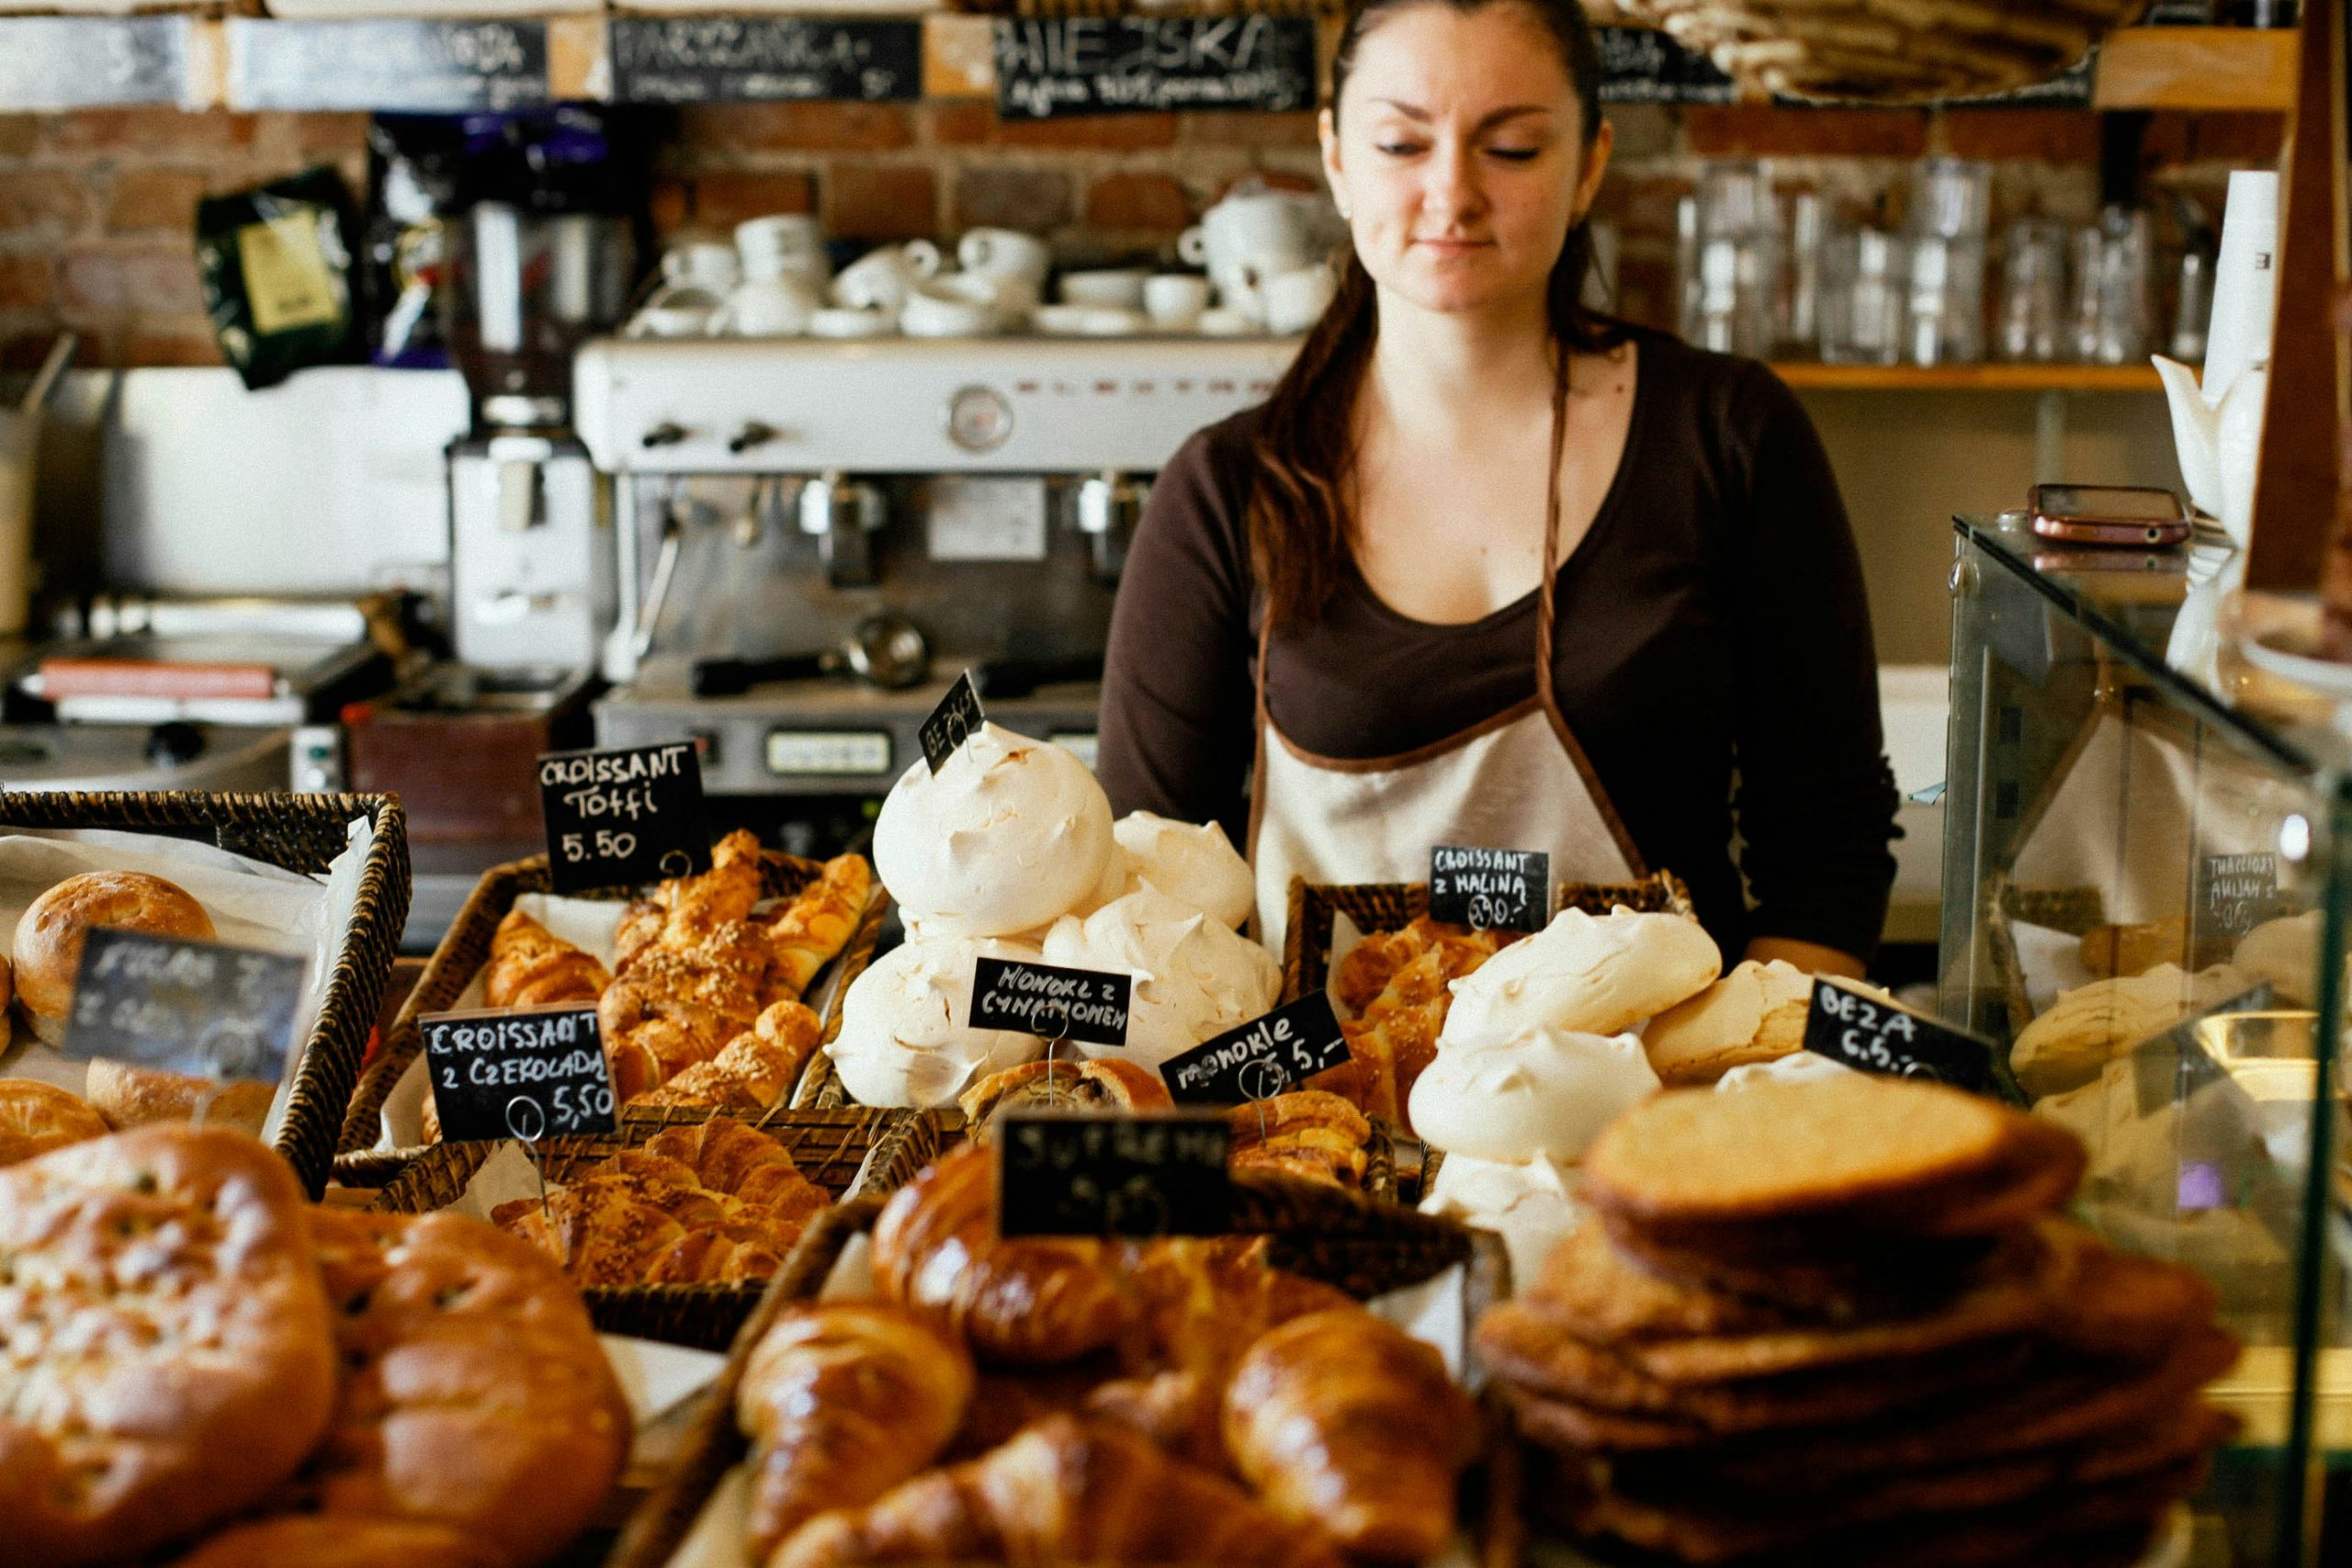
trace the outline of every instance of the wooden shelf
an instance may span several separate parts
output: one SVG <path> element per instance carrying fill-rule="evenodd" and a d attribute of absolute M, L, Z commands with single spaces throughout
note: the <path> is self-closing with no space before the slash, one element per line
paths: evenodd
<path fill-rule="evenodd" d="M 2093 107 L 2102 109 L 2246 110 L 2286 111 L 2293 105 L 2299 38 L 2295 30 L 2216 28 L 2148 28 L 2122 29 L 2102 46 L 2094 88 Z"/>
<path fill-rule="evenodd" d="M 1791 388 L 1802 390 L 1883 391 L 1974 391 L 2013 393 L 2065 392 L 2160 392 L 2162 384 L 2153 367 L 2145 366 L 2003 364 L 1890 367 L 1787 362 L 1771 367 Z"/>

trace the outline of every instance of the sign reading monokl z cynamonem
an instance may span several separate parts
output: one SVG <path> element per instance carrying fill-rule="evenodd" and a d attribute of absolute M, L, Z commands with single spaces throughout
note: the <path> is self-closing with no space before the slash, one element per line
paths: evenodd
<path fill-rule="evenodd" d="M 683 741 L 635 748 L 544 754 L 537 763 L 553 890 L 561 894 L 704 873 L 711 863 L 699 761 L 693 742 Z"/>
<path fill-rule="evenodd" d="M 615 1131 L 615 1101 L 595 1007 L 566 1006 L 526 1010 L 481 1010 L 427 1015 L 419 1020 L 442 1135 L 446 1141 L 487 1141 L 514 1137 L 534 1144 L 543 1137 Z"/>
<path fill-rule="evenodd" d="M 1134 978 L 1126 975 L 980 957 L 977 959 L 967 1027 L 1034 1033 L 1051 1041 L 1064 1039 L 1113 1046 L 1125 1045 Z"/>

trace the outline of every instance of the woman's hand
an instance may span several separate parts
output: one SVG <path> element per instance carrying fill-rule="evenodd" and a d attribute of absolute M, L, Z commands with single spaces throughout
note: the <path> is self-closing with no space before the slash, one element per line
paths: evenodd
<path fill-rule="evenodd" d="M 1859 979 L 1865 978 L 1866 967 L 1861 960 L 1832 947 L 1792 939 L 1759 937 L 1749 942 L 1744 955 L 1745 959 L 1766 964 L 1777 958 L 1809 973 Z"/>

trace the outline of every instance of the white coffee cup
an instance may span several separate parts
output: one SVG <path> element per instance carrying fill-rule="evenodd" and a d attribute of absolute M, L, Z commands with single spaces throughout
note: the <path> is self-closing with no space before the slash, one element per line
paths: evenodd
<path fill-rule="evenodd" d="M 902 245 L 882 246 L 859 258 L 833 278 L 830 293 L 834 304 L 854 309 L 874 309 L 895 314 L 904 304 L 908 294 L 917 283 L 935 276 L 941 265 L 940 252 L 927 241 L 914 240 Z"/>
<path fill-rule="evenodd" d="M 1144 310 L 1154 324 L 1167 330 L 1192 331 L 1209 303 L 1211 288 L 1208 278 L 1186 272 L 1154 275 L 1146 280 L 1142 292 Z"/>
<path fill-rule="evenodd" d="M 1261 325 L 1241 310 L 1220 306 L 1204 310 L 1196 319 L 1193 329 L 1204 336 L 1231 337 L 1256 335 L 1262 330 Z"/>
<path fill-rule="evenodd" d="M 1110 337 L 1136 335 L 1148 330 L 1149 321 L 1141 311 L 1109 306 L 1063 303 L 1039 307 L 1030 314 L 1031 324 L 1039 332 L 1057 336 Z"/>
<path fill-rule="evenodd" d="M 1150 275 L 1143 269 L 1123 268 L 1064 273 L 1059 283 L 1059 295 L 1063 303 L 1139 311 L 1144 309 L 1145 286 Z"/>
<path fill-rule="evenodd" d="M 911 337 L 963 337 L 992 335 L 1001 329 L 1001 320 L 992 304 L 975 300 L 941 279 L 920 284 L 910 291 L 899 313 L 899 329 Z"/>
<path fill-rule="evenodd" d="M 822 284 L 831 274 L 822 227 L 815 218 L 805 214 L 777 214 L 748 220 L 736 226 L 733 238 L 744 277 L 755 281 L 767 281 L 789 276 Z"/>
<path fill-rule="evenodd" d="M 1244 265 L 1254 265 L 1265 276 L 1303 266 L 1315 258 L 1327 205 L 1317 196 L 1261 188 L 1238 188 L 1206 211 L 1200 224 L 1185 231 L 1179 240 L 1178 254 L 1189 265 L 1205 266 L 1213 276 L 1229 275 Z"/>
<path fill-rule="evenodd" d="M 1041 289 L 1051 265 L 1052 254 L 1047 243 L 1031 234 L 1003 228 L 978 228 L 967 231 L 956 245 L 957 261 L 967 273 L 1014 277 L 1026 280 L 1034 289 Z"/>
<path fill-rule="evenodd" d="M 693 241 L 673 247 L 663 255 L 661 265 L 662 276 L 671 285 L 702 289 L 722 297 L 741 280 L 741 266 L 734 246 L 716 242 Z"/>
<path fill-rule="evenodd" d="M 924 287 L 943 291 L 974 304 L 984 306 L 1006 320 L 1016 319 L 1036 306 L 1039 297 L 1036 286 L 1023 276 L 968 272 L 942 272 Z"/>
<path fill-rule="evenodd" d="M 1261 286 L 1264 321 L 1269 330 L 1279 336 L 1305 333 L 1316 324 L 1337 294 L 1337 281 L 1329 267 L 1318 265 L 1277 274 L 1265 279 Z"/>
<path fill-rule="evenodd" d="M 697 285 L 672 283 L 656 290 L 630 319 L 622 334 L 628 337 L 680 338 L 707 335 L 710 321 L 723 303 L 718 292 Z"/>
<path fill-rule="evenodd" d="M 823 301 L 816 285 L 790 275 L 768 279 L 750 278 L 734 289 L 708 321 L 707 331 L 714 336 L 767 337 L 795 336 L 807 331 L 811 317 Z"/>
<path fill-rule="evenodd" d="M 862 339 L 890 335 L 896 328 L 893 319 L 879 310 L 842 307 L 826 307 L 814 311 L 809 318 L 808 333 L 812 336 L 830 339 Z"/>

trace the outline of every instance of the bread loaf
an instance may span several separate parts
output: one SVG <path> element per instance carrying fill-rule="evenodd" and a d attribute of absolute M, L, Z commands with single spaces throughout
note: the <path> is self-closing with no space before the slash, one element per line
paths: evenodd
<path fill-rule="evenodd" d="M 277 1087 L 258 1079 L 220 1080 L 100 1058 L 90 1062 L 85 1090 L 92 1104 L 118 1129 L 166 1122 L 191 1122 L 200 1114 L 204 1122 L 231 1126 L 258 1137 L 263 1131 Z"/>
<path fill-rule="evenodd" d="M 54 1045 L 62 1038 L 87 931 L 97 926 L 134 931 L 164 937 L 209 942 L 216 938 L 213 922 L 197 900 L 175 884 L 143 873 L 98 870 L 72 876 L 48 889 L 26 908 L 17 926 L 12 945 L 15 992 L 38 1038 Z"/>
<path fill-rule="evenodd" d="M 22 1078 L 0 1078 L 0 1166 L 9 1166 L 64 1145 L 105 1135 L 110 1130 L 105 1118 L 96 1109 L 66 1090 L 46 1083 Z"/>

